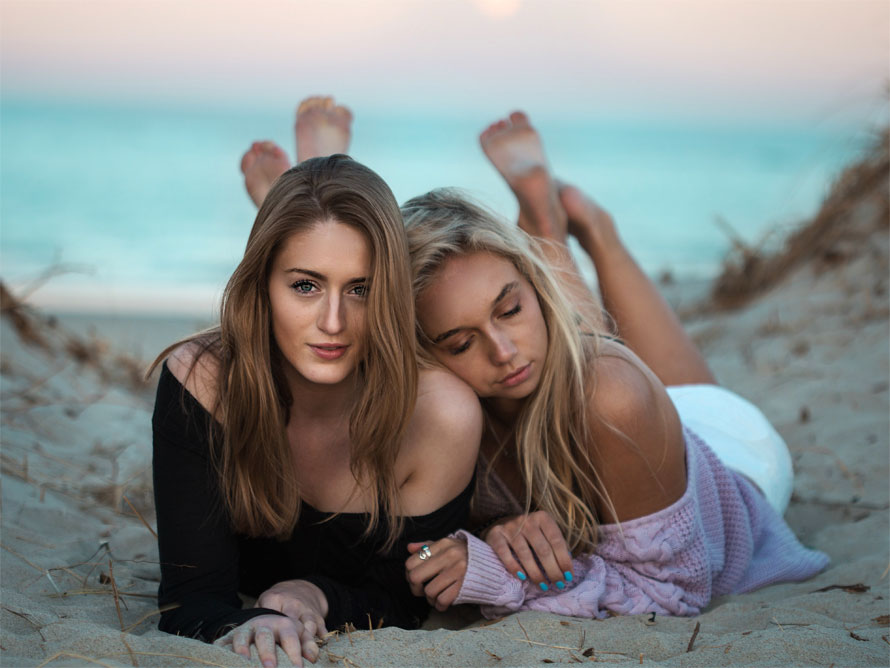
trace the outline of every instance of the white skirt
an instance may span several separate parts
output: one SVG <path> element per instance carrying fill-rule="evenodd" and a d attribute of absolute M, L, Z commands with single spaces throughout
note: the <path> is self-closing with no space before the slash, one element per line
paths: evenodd
<path fill-rule="evenodd" d="M 791 457 L 785 442 L 758 408 L 743 398 L 726 389 L 716 385 L 701 384 L 666 387 L 667 391 L 673 402 L 683 423 L 699 435 L 715 453 L 725 466 L 749 478 L 763 493 L 770 504 L 780 515 L 784 514 L 792 494 L 793 474 Z"/>

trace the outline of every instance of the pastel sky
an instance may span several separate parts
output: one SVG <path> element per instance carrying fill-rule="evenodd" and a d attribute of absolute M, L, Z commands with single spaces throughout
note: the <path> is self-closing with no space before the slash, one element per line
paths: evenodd
<path fill-rule="evenodd" d="M 357 104 L 419 108 L 441 107 L 453 113 L 491 107 L 500 113 L 505 103 L 563 115 L 595 113 L 773 115 L 858 113 L 886 94 L 890 51 L 890 3 L 886 0 L 379 0 L 29 0 L 1 0 L 2 85 L 5 92 L 193 101 L 216 100 L 243 104 L 296 99 L 310 92 L 330 91 Z"/>

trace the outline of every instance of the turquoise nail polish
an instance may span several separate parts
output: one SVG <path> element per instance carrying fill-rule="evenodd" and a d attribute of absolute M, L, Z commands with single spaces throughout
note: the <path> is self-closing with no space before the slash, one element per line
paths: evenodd
<path fill-rule="evenodd" d="M 540 587 L 543 591 L 547 591 L 549 590 L 549 586 L 546 583 L 542 582 L 540 583 Z"/>
<path fill-rule="evenodd" d="M 565 579 L 568 583 L 573 581 L 573 575 L 571 571 L 567 571 L 565 572 L 564 573 Z"/>
<path fill-rule="evenodd" d="M 516 573 L 516 577 L 521 581 L 525 581 L 528 577 L 521 571 L 517 571 Z"/>
<path fill-rule="evenodd" d="M 565 589 L 565 585 L 563 581 L 557 581 L 556 584 L 557 588 L 561 590 Z"/>

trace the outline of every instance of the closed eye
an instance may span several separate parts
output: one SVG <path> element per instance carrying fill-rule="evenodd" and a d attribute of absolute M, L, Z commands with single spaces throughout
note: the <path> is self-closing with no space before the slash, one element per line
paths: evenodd
<path fill-rule="evenodd" d="M 503 313 L 501 317 L 508 318 L 517 315 L 522 309 L 521 305 L 518 301 L 515 307 Z"/>
<path fill-rule="evenodd" d="M 449 349 L 450 354 L 454 355 L 458 355 L 468 350 L 472 341 L 472 337 L 470 337 L 462 344 L 456 347 Z"/>

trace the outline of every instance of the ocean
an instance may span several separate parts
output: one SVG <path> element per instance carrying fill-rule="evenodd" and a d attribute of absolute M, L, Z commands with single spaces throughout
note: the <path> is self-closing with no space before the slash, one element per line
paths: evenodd
<path fill-rule="evenodd" d="M 35 303 L 54 311 L 159 314 L 212 312 L 224 285 L 242 253 L 255 211 L 245 192 L 238 165 L 242 153 L 254 139 L 273 139 L 293 156 L 292 109 L 212 108 L 138 105 L 30 100 L 7 96 L 0 103 L 0 278 Z M 579 185 L 613 213 L 625 241 L 646 270 L 654 274 L 667 270 L 679 278 L 705 278 L 715 275 L 732 242 L 727 228 L 748 244 L 768 243 L 816 211 L 835 176 L 869 141 L 868 129 L 784 122 L 733 123 L 560 118 L 533 119 L 544 140 L 553 171 L 564 180 Z M 513 196 L 484 158 L 476 137 L 492 118 L 355 110 L 352 156 L 376 170 L 389 183 L 400 202 L 437 186 L 458 186 L 505 216 L 516 218 Z"/>

